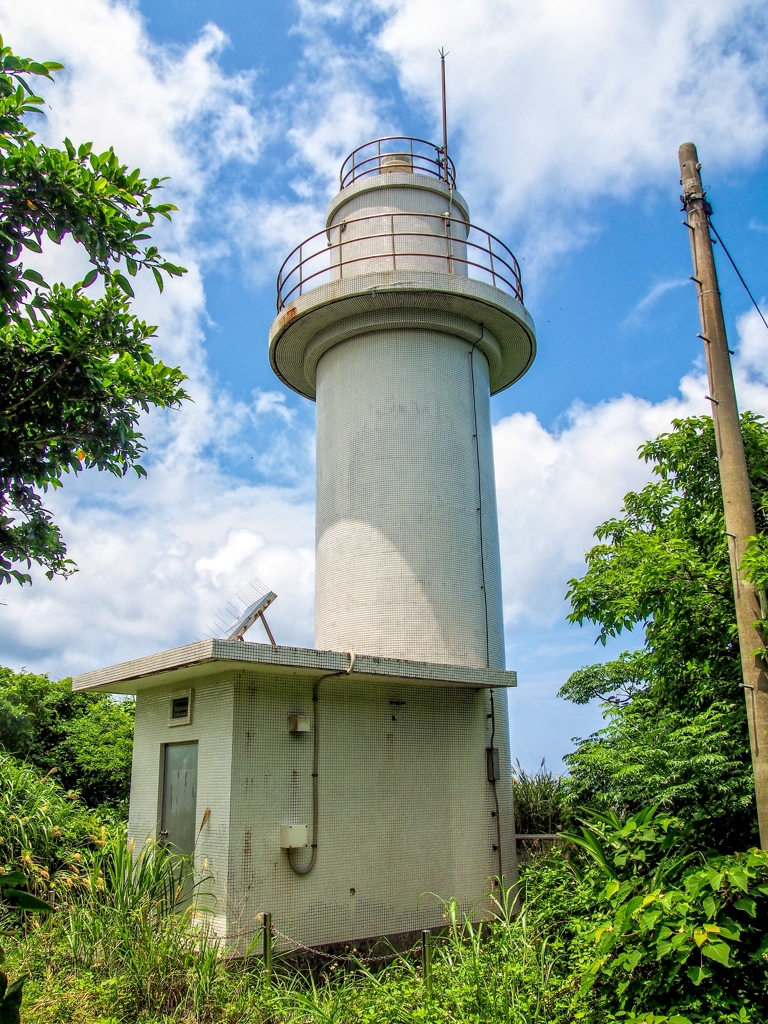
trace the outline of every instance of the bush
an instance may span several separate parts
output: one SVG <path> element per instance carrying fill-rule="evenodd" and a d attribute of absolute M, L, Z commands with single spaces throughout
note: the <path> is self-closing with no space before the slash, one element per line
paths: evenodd
<path fill-rule="evenodd" d="M 673 430 L 640 447 L 640 457 L 653 467 L 654 480 L 639 491 L 626 494 L 620 514 L 596 527 L 596 545 L 587 552 L 585 575 L 569 582 L 570 622 L 596 624 L 600 642 L 631 632 L 633 642 L 643 647 L 606 664 L 589 666 L 571 675 L 560 694 L 581 704 L 598 697 L 603 703 L 608 725 L 566 757 L 576 802 L 615 811 L 620 817 L 638 812 L 645 804 L 662 802 L 668 811 L 681 814 L 698 833 L 700 844 L 726 854 L 745 849 L 757 841 L 754 789 L 737 626 L 713 421 L 709 415 L 673 421 Z M 745 412 L 741 422 L 759 536 L 768 536 L 768 422 Z M 762 540 L 752 550 L 750 572 L 760 585 L 763 546 Z"/>
<path fill-rule="evenodd" d="M 566 837 L 589 854 L 597 868 L 595 879 L 606 883 L 600 891 L 595 890 L 594 911 L 588 929 L 594 941 L 596 954 L 582 977 L 581 992 L 597 987 L 608 1010 L 681 1014 L 697 1021 L 711 1021 L 719 1014 L 752 1012 L 756 1019 L 764 1019 L 768 1008 L 768 852 L 756 849 L 746 854 L 705 858 L 688 844 L 689 832 L 680 820 L 648 807 L 623 823 L 613 814 L 588 813 L 580 834 Z"/>
<path fill-rule="evenodd" d="M 75 789 L 89 806 L 110 805 L 118 816 L 127 817 L 133 740 L 134 700 L 115 700 L 106 694 L 72 693 L 70 679 L 51 681 L 48 676 L 0 668 L 0 748 L 43 771 L 56 770 L 63 786 Z"/>
<path fill-rule="evenodd" d="M 33 891 L 43 895 L 52 890 L 60 896 L 80 878 L 83 854 L 105 840 L 105 835 L 99 818 L 82 804 L 75 795 L 65 794 L 51 773 L 42 776 L 34 768 L 22 765 L 8 755 L 0 753 L 0 867 L 6 870 L 17 869 L 24 873 Z"/>
<path fill-rule="evenodd" d="M 564 786 L 571 806 L 588 806 L 626 818 L 651 803 L 672 815 L 682 815 L 696 834 L 701 848 L 730 853 L 757 841 L 752 771 L 745 759 L 749 749 L 743 698 L 715 701 L 699 712 L 659 707 L 652 695 L 638 694 L 624 707 L 604 705 L 605 727 L 579 743 L 575 751 L 565 756 L 569 771 Z"/>

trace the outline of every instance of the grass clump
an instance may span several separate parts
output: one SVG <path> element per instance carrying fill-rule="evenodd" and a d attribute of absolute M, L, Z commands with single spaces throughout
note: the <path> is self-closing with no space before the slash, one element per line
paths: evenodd
<path fill-rule="evenodd" d="M 10 755 L 0 752 L 0 867 L 6 870 L 22 870 L 27 878 L 30 890 L 42 896 L 76 886 L 82 870 L 81 864 L 83 852 L 103 842 L 105 834 L 99 817 L 85 807 L 74 793 L 65 793 L 56 780 L 53 771 L 43 775 L 33 767 L 20 763 Z"/>
<path fill-rule="evenodd" d="M 296 968 L 288 957 L 277 956 L 271 980 L 266 977 L 259 957 L 232 958 L 213 932 L 202 883 L 192 904 L 181 908 L 178 864 L 160 848 L 150 845 L 133 858 L 129 844 L 113 838 L 89 856 L 88 884 L 44 924 L 31 930 L 12 955 L 14 971 L 31 975 L 25 1003 L 25 1024 L 112 1024 L 119 1021 L 146 1024 L 236 1022 L 300 1024 L 420 1021 L 426 1024 L 497 1024 L 545 1024 L 569 1020 L 583 1010 L 582 1020 L 598 1023 L 593 995 L 580 996 L 573 971 L 578 944 L 570 934 L 553 929 L 548 900 L 559 887 L 578 905 L 580 884 L 559 858 L 528 871 L 522 883 L 523 911 L 513 915 L 517 889 L 493 899 L 494 920 L 481 926 L 460 916 L 454 903 L 446 903 L 446 931 L 434 944 L 432 996 L 426 997 L 418 954 L 401 955 L 379 970 L 353 958 L 330 961 L 319 974 Z"/>
<path fill-rule="evenodd" d="M 513 788 L 516 832 L 520 835 L 551 835 L 560 832 L 566 823 L 565 789 L 561 776 L 554 774 L 546 768 L 544 759 L 537 771 L 529 773 L 525 771 L 518 760 L 513 770 Z"/>

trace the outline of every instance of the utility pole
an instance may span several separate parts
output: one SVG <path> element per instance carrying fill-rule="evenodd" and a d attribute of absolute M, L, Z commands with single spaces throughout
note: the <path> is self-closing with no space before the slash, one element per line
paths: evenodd
<path fill-rule="evenodd" d="M 744 577 L 740 568 L 748 537 L 757 534 L 748 474 L 709 224 L 712 209 L 703 190 L 696 147 L 693 143 L 684 143 L 679 150 L 683 202 L 690 236 L 702 331 L 717 452 L 734 595 L 751 750 L 761 848 L 768 849 L 768 674 L 765 663 L 752 653 L 764 643 L 755 625 L 761 615 L 758 591 Z"/>

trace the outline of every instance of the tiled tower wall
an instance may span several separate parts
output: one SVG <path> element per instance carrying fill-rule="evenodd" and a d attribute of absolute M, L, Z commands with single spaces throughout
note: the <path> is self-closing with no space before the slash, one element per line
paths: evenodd
<path fill-rule="evenodd" d="M 409 307 L 391 310 L 387 323 L 337 343 L 322 354 L 317 365 L 317 478 L 315 647 L 442 663 L 504 667 L 504 651 L 498 532 L 491 433 L 489 369 L 485 355 L 465 339 L 468 321 L 456 319 L 456 335 L 451 334 L 451 315 L 443 315 L 442 329 L 419 324 Z M 343 192 L 330 204 L 329 237 L 337 247 L 332 254 L 333 276 L 350 276 L 407 269 L 466 275 L 467 267 L 453 257 L 466 257 L 467 221 L 463 203 L 443 184 L 418 175 L 398 174 L 364 179 Z"/>
<path fill-rule="evenodd" d="M 487 782 L 485 750 L 490 738 L 489 691 L 361 682 L 353 677 L 323 679 L 319 693 L 319 820 L 317 864 L 309 875 L 297 876 L 290 868 L 286 852 L 279 848 L 280 824 L 311 824 L 312 733 L 291 735 L 286 725 L 290 713 L 312 714 L 311 680 L 242 673 L 236 680 L 227 918 L 230 942 L 244 949 L 258 931 L 260 913 L 270 910 L 276 930 L 306 945 L 389 935 L 444 924 L 441 899 L 454 899 L 467 911 L 490 889 L 490 878 L 498 873 L 497 837 L 492 786 Z M 507 883 L 514 881 L 515 849 L 505 692 L 497 692 L 495 703 L 503 779 L 497 784 L 501 811 L 503 865 Z M 486 900 L 474 908 L 474 918 L 483 917 L 490 907 Z M 308 849 L 296 852 L 299 865 L 311 855 Z"/>
<path fill-rule="evenodd" d="M 319 688 L 319 844 L 317 865 L 307 877 L 294 874 L 280 845 L 281 824 L 312 824 L 312 733 L 290 734 L 288 715 L 312 715 L 312 679 L 275 674 L 265 667 L 252 671 L 216 673 L 197 679 L 192 690 L 166 687 L 139 693 L 129 832 L 140 848 L 147 839 L 157 839 L 162 805 L 163 745 L 197 740 L 199 746 L 195 865 L 206 878 L 201 891 L 215 896 L 215 924 L 230 948 L 245 952 L 260 929 L 260 913 L 271 911 L 278 931 L 303 944 L 349 941 L 443 925 L 442 899 L 455 899 L 478 920 L 490 909 L 482 898 L 499 868 L 493 787 L 487 782 L 485 751 L 491 736 L 489 690 L 361 681 L 353 676 L 324 678 Z M 495 691 L 496 734 L 502 777 L 497 784 L 500 812 L 502 867 L 507 885 L 514 881 L 516 868 L 506 691 Z M 170 700 L 181 691 L 193 695 L 193 714 L 190 723 L 174 727 L 169 716 Z M 299 864 L 311 851 L 298 851 Z"/>
<path fill-rule="evenodd" d="M 166 744 L 198 742 L 198 752 L 195 866 L 207 879 L 202 890 L 215 898 L 216 928 L 223 934 L 227 927 L 227 897 L 226 886 L 229 858 L 230 812 L 232 766 L 234 691 L 232 675 L 218 674 L 191 689 L 183 685 L 142 691 L 137 694 L 129 821 L 129 836 L 135 841 L 137 853 L 148 840 L 158 841 L 161 828 L 164 748 Z M 174 725 L 169 714 L 172 697 L 191 694 L 192 712 L 189 724 Z"/>
<path fill-rule="evenodd" d="M 316 647 L 450 664 L 504 667 L 504 653 L 498 529 L 494 477 L 487 359 L 467 341 L 437 331 L 398 328 L 398 314 L 395 310 L 391 329 L 368 333 L 336 345 L 321 357 L 317 370 Z"/>
<path fill-rule="evenodd" d="M 335 201 L 328 236 L 333 247 L 331 258 L 332 278 L 344 277 L 395 270 L 411 270 L 467 276 L 467 222 L 462 209 L 444 184 L 436 182 L 428 188 L 405 182 L 429 183 L 429 179 L 416 175 L 383 175 L 378 178 L 367 178 L 339 195 L 350 197 L 339 205 Z M 384 184 L 392 178 L 394 184 Z"/>

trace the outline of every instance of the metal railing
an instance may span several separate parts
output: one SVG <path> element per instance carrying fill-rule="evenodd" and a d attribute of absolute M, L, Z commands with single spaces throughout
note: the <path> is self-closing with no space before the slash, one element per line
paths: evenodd
<path fill-rule="evenodd" d="M 429 174 L 448 183 L 452 189 L 456 187 L 455 167 L 452 160 L 444 153 L 443 149 L 425 140 L 405 137 L 387 137 L 363 144 L 351 153 L 343 163 L 340 174 L 340 186 L 342 190 L 360 178 L 395 171 Z"/>
<path fill-rule="evenodd" d="M 277 278 L 277 309 L 278 313 L 293 299 L 303 294 L 310 281 L 312 289 L 329 281 L 359 275 L 367 271 L 380 272 L 402 269 L 422 270 L 467 276 L 488 281 L 495 287 L 507 291 L 523 303 L 523 291 L 518 261 L 506 245 L 493 235 L 462 220 L 444 215 L 404 212 L 375 214 L 345 220 L 311 236 L 294 249 L 284 261 Z M 438 230 L 412 230 L 412 226 L 427 221 Z M 371 230 L 359 231 L 363 225 L 370 226 Z"/>

